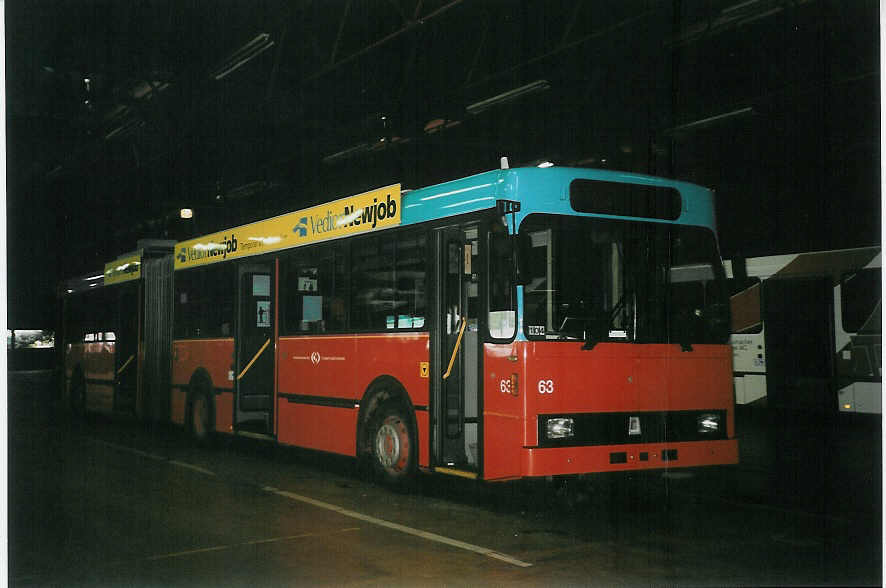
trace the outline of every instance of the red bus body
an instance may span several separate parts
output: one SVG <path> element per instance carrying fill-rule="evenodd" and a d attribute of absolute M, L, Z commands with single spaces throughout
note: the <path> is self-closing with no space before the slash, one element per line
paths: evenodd
<path fill-rule="evenodd" d="M 737 439 L 684 443 L 671 442 L 540 448 L 535 415 L 587 413 L 623 413 L 641 416 L 647 413 L 693 410 L 700 406 L 727 411 L 727 431 L 734 431 L 734 410 L 728 365 L 731 361 L 731 350 L 725 345 L 698 346 L 690 360 L 676 345 L 629 346 L 621 344 L 599 344 L 593 351 L 582 350 L 580 344 L 517 342 L 508 346 L 487 345 L 485 354 L 488 377 L 485 387 L 486 451 L 485 474 L 488 479 L 546 476 L 595 472 L 701 466 L 738 463 Z M 515 373 L 522 384 L 517 395 L 500 392 L 501 375 Z M 554 382 L 553 393 L 539 393 L 538 382 Z M 625 463 L 612 463 L 611 453 L 627 453 Z M 662 460 L 665 450 L 675 450 L 678 459 L 666 462 Z"/>

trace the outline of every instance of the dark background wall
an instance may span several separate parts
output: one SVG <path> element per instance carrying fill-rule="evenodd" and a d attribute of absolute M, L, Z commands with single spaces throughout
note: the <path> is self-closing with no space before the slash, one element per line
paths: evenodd
<path fill-rule="evenodd" d="M 878 244 L 880 240 L 879 49 L 877 3 L 872 0 L 839 1 L 515 1 L 379 0 L 227 2 L 58 2 L 9 3 L 6 8 L 8 184 L 7 209 L 9 324 L 18 328 L 50 326 L 54 320 L 55 288 L 61 278 L 94 272 L 145 237 L 186 238 L 395 182 L 417 187 L 497 167 L 502 155 L 515 167 L 541 161 L 649 173 L 692 181 L 715 189 L 723 255 L 758 255 Z M 234 51 L 264 32 L 274 45 L 220 81 L 211 73 Z M 465 108 L 471 103 L 538 80 L 547 80 L 549 88 L 474 115 Z M 176 216 L 183 205 L 195 209 L 195 219 L 183 221 Z"/>

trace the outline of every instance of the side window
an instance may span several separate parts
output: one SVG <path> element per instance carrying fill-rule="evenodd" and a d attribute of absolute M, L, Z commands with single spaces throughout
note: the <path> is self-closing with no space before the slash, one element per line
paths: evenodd
<path fill-rule="evenodd" d="M 351 315 L 351 325 L 354 330 L 369 330 L 378 331 L 394 328 L 396 324 L 394 312 L 394 261 L 395 241 L 390 237 L 373 236 L 368 238 L 356 240 L 351 243 L 352 264 Z"/>
<path fill-rule="evenodd" d="M 393 329 L 426 329 L 427 295 L 427 256 L 426 237 L 424 231 L 407 231 L 358 239 L 351 242 L 331 243 L 294 252 L 282 262 L 281 303 L 283 332 L 290 335 L 317 332 L 378 331 Z"/>
<path fill-rule="evenodd" d="M 881 268 L 870 268 L 844 275 L 841 284 L 841 305 L 843 330 L 848 333 L 880 333 L 881 285 Z"/>
<path fill-rule="evenodd" d="M 731 329 L 731 334 L 753 334 L 762 332 L 760 281 L 757 277 L 741 281 L 736 278 L 729 278 L 726 283 L 730 295 Z"/>
<path fill-rule="evenodd" d="M 348 278 L 346 262 L 342 245 L 328 245 L 298 252 L 284 262 L 284 280 L 282 290 L 285 305 L 284 330 L 285 334 L 293 334 L 315 332 L 340 332 L 346 330 L 348 325 Z"/>
<path fill-rule="evenodd" d="M 426 268 L 427 262 L 426 237 L 424 231 L 415 231 L 400 234 L 396 247 L 395 272 L 395 293 L 396 325 L 397 329 L 425 328 L 426 306 Z"/>
<path fill-rule="evenodd" d="M 466 242 L 464 252 L 464 272 L 466 305 L 464 309 L 464 315 L 468 320 L 467 327 L 468 331 L 477 331 L 482 310 L 480 304 L 480 274 L 482 270 L 479 262 L 480 258 L 480 252 L 479 229 L 475 225 L 464 230 Z"/>
<path fill-rule="evenodd" d="M 327 291 L 323 301 L 323 315 L 328 331 L 346 331 L 348 327 L 349 276 L 347 266 L 346 246 L 336 245 L 333 250 L 333 256 L 332 263 L 328 266 L 329 282 Z"/>
<path fill-rule="evenodd" d="M 173 336 L 177 339 L 195 338 L 199 323 L 199 299 L 192 285 L 195 276 L 200 270 L 175 271 L 174 278 L 174 321 Z"/>
<path fill-rule="evenodd" d="M 406 231 L 360 239 L 351 243 L 351 328 L 355 330 L 378 331 L 396 329 L 426 328 L 426 269 L 427 261 L 426 237 L 424 231 Z"/>
<path fill-rule="evenodd" d="M 193 338 L 233 337 L 234 308 L 236 293 L 236 265 L 232 263 L 224 263 L 204 268 L 180 271 L 175 273 L 174 337 L 178 339 Z"/>
<path fill-rule="evenodd" d="M 207 312 L 204 318 L 204 329 L 207 337 L 233 337 L 236 298 L 237 266 L 233 263 L 222 263 L 208 268 L 202 287 L 207 288 Z"/>
<path fill-rule="evenodd" d="M 853 363 L 852 374 L 857 377 L 870 377 L 874 374 L 868 352 L 868 348 L 864 346 L 853 346 L 851 352 Z"/>
<path fill-rule="evenodd" d="M 114 331 L 117 320 L 117 288 L 112 287 L 100 287 L 74 296 L 70 299 L 69 328 L 68 337 L 70 341 L 102 341 L 101 331 Z"/>

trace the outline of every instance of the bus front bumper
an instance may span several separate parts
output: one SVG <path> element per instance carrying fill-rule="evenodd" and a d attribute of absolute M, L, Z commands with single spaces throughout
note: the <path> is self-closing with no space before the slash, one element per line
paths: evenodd
<path fill-rule="evenodd" d="M 576 446 L 553 448 L 524 448 L 523 453 L 522 474 L 526 477 L 556 476 L 602 472 L 683 468 L 734 464 L 738 463 L 738 439 L 708 441 L 620 445 Z"/>

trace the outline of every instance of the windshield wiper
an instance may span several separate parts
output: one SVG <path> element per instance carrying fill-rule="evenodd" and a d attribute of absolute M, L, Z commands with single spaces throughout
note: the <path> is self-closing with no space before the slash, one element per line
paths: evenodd
<path fill-rule="evenodd" d="M 585 332 L 585 342 L 581 349 L 584 350 L 592 350 L 601 339 L 595 337 L 593 333 L 593 329 L 587 328 Z"/>
<path fill-rule="evenodd" d="M 625 301 L 628 293 L 623 293 L 618 302 L 607 312 L 603 318 L 598 320 L 586 319 L 585 343 L 582 347 L 583 350 L 591 350 L 595 347 L 597 343 L 609 338 L 613 332 L 613 324 L 619 313 L 625 311 Z M 625 337 L 617 337 L 628 342 L 627 329 L 624 329 Z"/>

